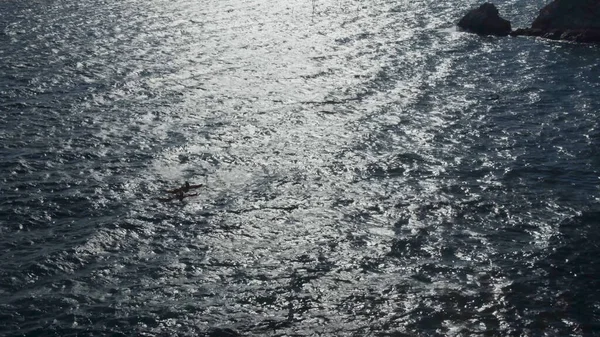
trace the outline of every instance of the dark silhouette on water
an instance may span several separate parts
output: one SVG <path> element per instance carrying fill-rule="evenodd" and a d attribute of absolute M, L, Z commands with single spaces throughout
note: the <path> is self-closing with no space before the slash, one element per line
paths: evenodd
<path fill-rule="evenodd" d="M 204 185 L 200 184 L 194 185 L 190 185 L 190 183 L 186 181 L 185 184 L 178 188 L 172 190 L 168 190 L 166 191 L 167 193 L 176 194 L 180 192 L 186 193 L 192 189 L 196 189 L 201 187 Z"/>
<path fill-rule="evenodd" d="M 181 191 L 177 193 L 174 196 L 165 198 L 155 198 L 158 200 L 162 202 L 167 202 L 176 200 L 183 201 L 183 199 L 187 198 L 188 197 L 196 196 L 200 195 L 198 193 L 190 194 L 185 194 L 185 193 Z"/>
<path fill-rule="evenodd" d="M 165 191 L 170 194 L 174 194 L 173 196 L 165 198 L 155 198 L 158 200 L 162 202 L 167 202 L 175 200 L 184 201 L 182 200 L 188 197 L 197 196 L 198 194 L 199 193 L 187 194 L 186 193 L 193 189 L 195 189 L 199 188 L 203 186 L 202 184 L 190 185 L 190 183 L 186 181 L 185 184 L 178 188 L 170 190 Z"/>

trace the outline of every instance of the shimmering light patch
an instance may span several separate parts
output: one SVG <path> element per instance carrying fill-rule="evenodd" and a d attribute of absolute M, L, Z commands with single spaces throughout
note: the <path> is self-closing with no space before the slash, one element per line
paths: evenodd
<path fill-rule="evenodd" d="M 596 92 L 598 86 L 595 51 L 525 39 L 487 39 L 455 31 L 454 22 L 471 3 L 464 2 L 324 0 L 293 2 L 243 1 L 132 1 L 92 1 L 82 4 L 60 1 L 44 4 L 3 2 L 0 8 L 12 11 L 4 19 L 2 62 L 0 131 L 3 183 L 0 187 L 0 246 L 3 256 L 0 275 L 1 317 L 9 319 L 10 334 L 80 334 L 201 335 L 212 332 L 249 335 L 381 335 L 399 333 L 415 335 L 527 335 L 543 323 L 556 335 L 577 335 L 598 310 L 597 306 L 572 302 L 569 294 L 581 295 L 595 278 L 572 266 L 590 264 L 585 258 L 562 265 L 566 257 L 596 256 L 593 245 L 583 249 L 578 238 L 594 235 L 590 228 L 598 198 Z M 511 0 L 499 7 L 522 21 L 543 4 Z M 187 182 L 204 185 L 182 201 L 162 202 L 168 191 Z"/>

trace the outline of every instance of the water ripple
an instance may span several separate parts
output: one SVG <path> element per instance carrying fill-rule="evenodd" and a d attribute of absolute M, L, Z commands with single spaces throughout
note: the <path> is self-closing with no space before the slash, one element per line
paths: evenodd
<path fill-rule="evenodd" d="M 457 32 L 452 24 L 472 2 L 378 1 L 366 4 L 350 0 L 271 3 L 259 0 L 211 3 L 188 1 L 88 1 L 78 4 L 60 0 L 49 2 L 3 2 L 0 6 L 0 69 L 0 173 L 0 255 L 0 332 L 10 335 L 165 335 L 248 336 L 535 335 L 589 335 L 598 329 L 594 230 L 598 208 L 598 84 L 597 47 L 524 39 L 483 38 Z M 513 0 L 499 5 L 502 12 L 524 26 L 544 3 Z M 186 181 L 205 185 L 181 202 L 160 203 L 165 191 Z"/>

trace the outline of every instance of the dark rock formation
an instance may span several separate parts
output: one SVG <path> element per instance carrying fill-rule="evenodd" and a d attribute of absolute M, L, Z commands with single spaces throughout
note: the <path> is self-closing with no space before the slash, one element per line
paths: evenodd
<path fill-rule="evenodd" d="M 500 17 L 497 9 L 492 3 L 485 3 L 478 8 L 470 11 L 458 22 L 458 27 L 466 31 L 482 35 L 508 36 L 511 31 L 511 26 L 510 22 Z"/>
<path fill-rule="evenodd" d="M 577 30 L 600 29 L 600 1 L 596 0 L 554 0 L 549 4 L 542 8 L 539 15 L 532 24 L 532 28 L 546 30 Z"/>
<path fill-rule="evenodd" d="M 542 9 L 530 28 L 516 30 L 511 33 L 512 37 L 521 35 L 530 36 L 536 36 L 556 40 L 564 40 L 577 42 L 600 43 L 600 0 L 554 0 Z"/>

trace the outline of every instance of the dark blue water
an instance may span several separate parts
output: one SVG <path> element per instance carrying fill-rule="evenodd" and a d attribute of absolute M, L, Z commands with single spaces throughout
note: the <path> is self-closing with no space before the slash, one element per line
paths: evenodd
<path fill-rule="evenodd" d="M 476 1 L 320 0 L 299 2 L 241 1 L 8 1 L 0 3 L 0 336 L 600 336 L 600 190 L 600 123 L 600 47 L 526 38 L 484 38 L 455 31 L 454 23 Z M 517 27 L 529 25 L 544 1 L 499 1 L 500 12 Z M 205 185 L 183 201 L 158 201 L 186 181 Z"/>

